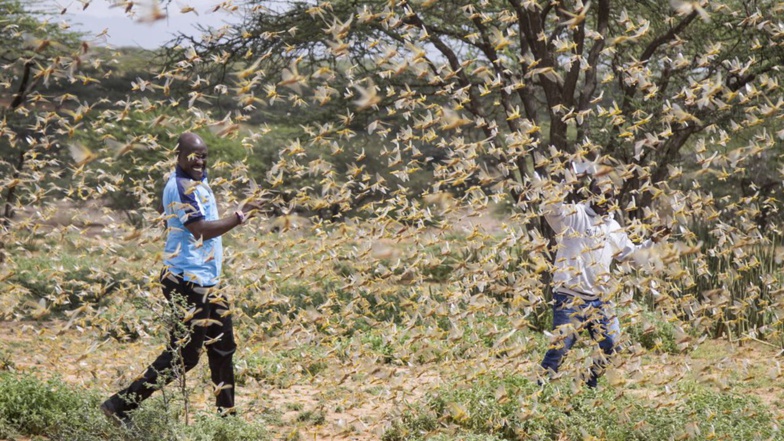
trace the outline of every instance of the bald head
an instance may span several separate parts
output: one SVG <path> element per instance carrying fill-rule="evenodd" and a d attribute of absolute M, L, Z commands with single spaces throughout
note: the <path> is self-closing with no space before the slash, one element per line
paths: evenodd
<path fill-rule="evenodd" d="M 207 160 L 207 145 L 199 135 L 192 133 L 183 133 L 178 139 L 177 147 L 178 157 L 178 166 L 189 176 L 195 180 L 201 180 L 205 175 Z"/>
<path fill-rule="evenodd" d="M 206 149 L 206 144 L 198 134 L 187 132 L 180 135 L 178 139 L 177 146 L 177 150 L 181 155 L 185 151 L 197 146 L 204 146 Z"/>

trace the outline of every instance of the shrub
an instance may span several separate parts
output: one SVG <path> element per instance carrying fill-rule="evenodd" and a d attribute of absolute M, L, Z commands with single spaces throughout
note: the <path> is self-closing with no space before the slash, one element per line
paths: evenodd
<path fill-rule="evenodd" d="M 97 397 L 74 389 L 57 380 L 41 381 L 35 377 L 5 372 L 0 375 L 0 431 L 4 431 L 6 436 L 13 432 L 25 435 L 43 435 L 53 440 L 98 440 L 105 439 L 105 434 L 110 428 L 102 414 L 98 412 L 99 401 Z"/>
<path fill-rule="evenodd" d="M 108 439 L 127 441 L 159 440 L 216 441 L 265 440 L 270 438 L 263 424 L 249 423 L 237 417 L 222 418 L 216 414 L 198 415 L 191 425 L 182 424 L 179 417 L 182 413 L 181 407 L 174 401 L 155 397 L 132 414 L 133 423 L 130 428 L 117 427 L 108 420 L 100 410 L 101 397 L 90 391 L 83 391 L 72 387 L 56 379 L 42 381 L 31 375 L 2 372 L 0 376 L 0 438 L 9 439 L 19 436 L 45 437 L 54 441 L 99 441 Z"/>
<path fill-rule="evenodd" d="M 217 415 L 200 415 L 195 424 L 185 427 L 184 434 L 184 439 L 191 441 L 243 441 L 247 440 L 258 441 L 262 441 L 270 438 L 266 429 L 260 424 L 249 423 L 237 417 L 231 417 L 223 418 Z"/>
<path fill-rule="evenodd" d="M 629 336 L 630 341 L 634 343 L 639 343 L 643 348 L 663 353 L 675 354 L 680 352 L 676 338 L 676 331 L 675 326 L 660 315 L 656 313 L 648 311 L 643 311 L 637 319 L 624 330 Z"/>
<path fill-rule="evenodd" d="M 69 249 L 53 260 L 50 249 L 35 255 L 15 258 L 16 271 L 8 280 L 22 288 L 26 302 L 21 301 L 15 312 L 26 318 L 44 319 L 54 315 L 61 318 L 63 313 L 86 304 L 96 306 L 107 305 L 116 293 L 126 289 L 132 289 L 145 283 L 141 276 L 133 276 L 128 270 L 112 266 L 102 268 L 97 260 L 78 258 Z M 40 301 L 46 303 L 46 313 L 37 315 L 38 309 L 29 310 L 29 305 L 38 305 Z"/>

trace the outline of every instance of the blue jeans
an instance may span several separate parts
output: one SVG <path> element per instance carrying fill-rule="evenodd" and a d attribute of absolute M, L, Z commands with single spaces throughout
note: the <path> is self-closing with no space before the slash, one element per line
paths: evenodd
<path fill-rule="evenodd" d="M 571 295 L 554 292 L 553 297 L 553 329 L 556 339 L 547 351 L 541 364 L 547 371 L 557 372 L 563 358 L 576 341 L 577 335 L 581 330 L 587 328 L 592 339 L 596 340 L 604 353 L 608 356 L 614 354 L 620 331 L 617 318 L 609 317 L 605 308 L 605 304 L 602 300 L 584 301 Z M 606 363 L 606 357 L 601 357 L 595 361 L 586 383 L 590 387 L 596 387 L 598 378 L 604 370 Z M 573 329 L 564 327 L 572 323 Z"/>

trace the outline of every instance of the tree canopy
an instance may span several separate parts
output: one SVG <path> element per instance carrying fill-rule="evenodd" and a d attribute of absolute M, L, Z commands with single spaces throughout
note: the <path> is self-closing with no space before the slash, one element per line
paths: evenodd
<path fill-rule="evenodd" d="M 680 1 L 446 1 L 410 1 L 248 2 L 241 23 L 205 40 L 182 38 L 177 43 L 196 47 L 189 60 L 178 59 L 201 72 L 213 72 L 212 85 L 232 81 L 245 93 L 233 94 L 238 113 L 283 101 L 311 116 L 350 104 L 351 114 L 330 122 L 336 135 L 342 128 L 380 133 L 409 168 L 427 166 L 422 160 L 404 153 L 435 145 L 460 166 L 437 165 L 440 185 L 456 187 L 465 184 L 522 194 L 534 169 L 542 176 L 561 175 L 564 161 L 595 161 L 616 167 L 625 204 L 635 198 L 637 208 L 628 212 L 639 218 L 658 193 L 657 186 L 707 173 L 717 180 L 739 182 L 752 194 L 761 189 L 767 197 L 779 187 L 769 172 L 750 173 L 757 161 L 774 166 L 781 134 L 773 125 L 781 115 L 780 68 L 784 55 L 780 24 L 766 12 L 782 10 L 780 2 L 731 0 L 718 2 Z M 309 142 L 333 142 L 330 137 L 319 136 Z M 204 61 L 221 54 L 218 64 Z M 388 123 L 395 129 L 377 131 Z"/>

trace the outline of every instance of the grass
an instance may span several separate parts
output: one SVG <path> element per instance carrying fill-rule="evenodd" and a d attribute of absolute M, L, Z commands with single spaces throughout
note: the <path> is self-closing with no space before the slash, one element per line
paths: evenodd
<path fill-rule="evenodd" d="M 241 385 L 247 383 L 250 379 L 280 388 L 286 388 L 297 382 L 303 377 L 314 378 L 329 367 L 325 360 L 324 350 L 313 346 L 303 345 L 298 348 L 269 353 L 262 348 L 246 356 L 236 357 L 236 381 Z"/>
<path fill-rule="evenodd" d="M 98 307 L 106 305 L 118 294 L 145 286 L 156 277 L 144 270 L 149 268 L 139 257 L 147 254 L 144 247 L 129 245 L 112 248 L 100 248 L 77 234 L 70 233 L 58 239 L 41 235 L 28 238 L 19 243 L 11 261 L 13 271 L 6 281 L 18 302 L 18 307 L 2 309 L 6 317 L 43 319 L 65 317 L 67 312 L 85 305 Z"/>
<path fill-rule="evenodd" d="M 499 377 L 485 373 L 467 384 L 450 384 L 435 390 L 397 417 L 382 438 L 387 441 L 430 439 L 439 436 L 445 439 L 566 439 L 641 440 L 693 438 L 712 439 L 766 439 L 779 434 L 771 409 L 755 397 L 733 393 L 717 392 L 687 382 L 672 394 L 683 394 L 683 399 L 674 404 L 663 404 L 658 400 L 639 400 L 636 396 L 616 393 L 612 388 L 574 390 L 571 386 L 539 386 L 524 377 L 514 376 Z"/>
<path fill-rule="evenodd" d="M 29 320 L 28 329 L 36 329 L 38 322 L 57 321 L 50 331 L 6 344 L 0 352 L 0 371 L 6 371 L 2 391 L 29 388 L 56 392 L 45 398 L 38 419 L 0 418 L 0 433 L 7 437 L 46 437 L 50 439 L 123 439 L 245 439 L 330 437 L 338 433 L 363 439 L 463 439 L 467 440 L 534 439 L 654 439 L 657 430 L 669 437 L 731 439 L 757 432 L 776 437 L 767 422 L 771 412 L 755 396 L 776 404 L 777 381 L 764 366 L 727 359 L 730 349 L 700 342 L 705 328 L 682 320 L 684 312 L 639 292 L 619 309 L 626 348 L 618 357 L 627 364 L 612 378 L 603 378 L 600 392 L 573 391 L 568 376 L 542 389 L 536 387 L 534 369 L 547 347 L 551 315 L 534 260 L 522 245 L 501 246 L 505 236 L 442 234 L 389 242 L 396 252 L 374 256 L 371 241 L 357 233 L 350 241 L 337 233 L 260 235 L 249 229 L 228 237 L 224 288 L 234 302 L 235 326 L 240 349 L 235 357 L 240 395 L 250 416 L 222 421 L 212 414 L 206 360 L 188 376 L 191 424 L 184 424 L 182 399 L 153 397 L 134 417 L 144 425 L 140 430 L 120 432 L 93 412 L 106 391 L 136 374 L 154 355 L 150 348 L 163 343 L 166 330 L 160 319 L 164 303 L 155 282 L 158 248 L 128 244 L 97 255 L 102 238 L 69 237 L 62 247 L 50 237 L 40 237 L 22 253 L 15 253 L 6 270 L 15 272 L 0 284 L 8 295 L 0 299 L 8 318 Z M 81 366 L 57 365 L 68 380 L 37 381 L 47 357 L 62 353 L 61 361 L 81 360 Z M 587 362 L 596 345 L 584 334 L 568 357 L 569 370 Z M 89 409 L 86 417 L 65 429 L 58 429 L 73 407 Z M 49 301 L 59 293 L 73 302 L 56 307 Z M 34 315 L 40 298 L 46 299 L 49 313 Z M 629 274 L 624 282 L 633 287 L 643 275 Z M 713 420 L 732 412 L 728 426 Z M 83 390 L 65 387 L 88 378 Z M 685 375 L 663 372 L 688 365 Z M 41 345 L 35 354 L 25 354 L 26 346 Z M 89 308 L 74 313 L 78 304 Z M 32 384 L 14 383 L 27 378 Z"/>

